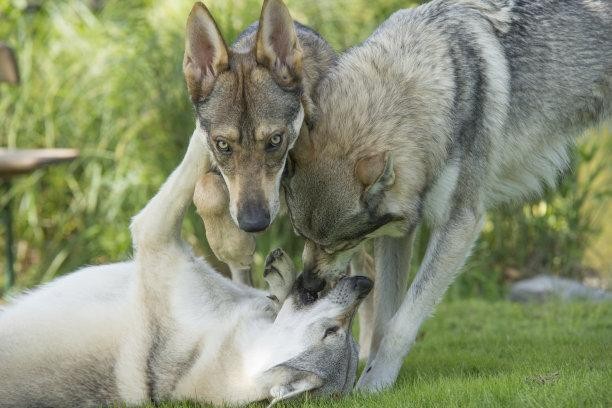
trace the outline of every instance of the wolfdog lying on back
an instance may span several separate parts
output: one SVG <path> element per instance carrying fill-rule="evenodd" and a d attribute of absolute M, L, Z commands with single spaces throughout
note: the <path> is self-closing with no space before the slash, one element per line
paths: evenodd
<path fill-rule="evenodd" d="M 612 6 L 610 1 L 587 0 L 436 0 L 415 9 L 396 12 L 361 45 L 351 49 L 339 59 L 319 88 L 320 117 L 310 135 L 299 139 L 291 154 L 292 160 L 285 183 L 288 208 L 296 231 L 306 238 L 304 253 L 304 285 L 315 292 L 325 283 L 343 274 L 359 243 L 375 237 L 376 284 L 372 298 L 364 303 L 363 316 L 373 316 L 373 323 L 362 322 L 362 350 L 369 351 L 368 363 L 357 388 L 372 391 L 392 385 L 422 323 L 430 315 L 464 262 L 481 229 L 486 209 L 503 201 L 518 200 L 538 194 L 544 185 L 553 185 L 560 170 L 567 166 L 567 150 L 580 132 L 610 117 L 612 101 Z M 414 229 L 425 219 L 431 224 L 432 232 L 424 260 L 406 295 L 405 291 Z"/>
<path fill-rule="evenodd" d="M 281 400 L 312 389 L 321 394 L 349 392 L 353 386 L 357 365 L 356 346 L 350 334 L 350 325 L 355 309 L 371 287 L 371 281 L 363 276 L 343 279 L 328 296 L 315 301 L 302 299 L 299 281 L 294 285 L 295 277 L 291 260 L 280 250 L 274 251 L 267 260 L 266 277 L 272 292 L 269 297 L 261 291 L 229 281 L 214 271 L 202 259 L 194 257 L 187 245 L 180 238 L 180 229 L 185 212 L 192 199 L 196 182 L 210 167 L 204 132 L 195 131 L 184 159 L 155 196 L 134 219 L 131 228 L 135 252 L 134 262 L 86 268 L 55 281 L 17 300 L 0 314 L 0 407 L 95 407 L 117 403 L 135 404 L 174 399 L 187 399 L 233 405 L 270 398 Z"/>

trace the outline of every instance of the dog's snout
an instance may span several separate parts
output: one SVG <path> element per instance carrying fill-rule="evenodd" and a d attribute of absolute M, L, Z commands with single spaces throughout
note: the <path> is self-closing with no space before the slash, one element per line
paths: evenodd
<path fill-rule="evenodd" d="M 247 232 L 259 232 L 265 230 L 269 225 L 271 220 L 270 213 L 267 206 L 248 202 L 240 208 L 237 215 L 237 219 L 240 229 L 241 229 Z"/>
<path fill-rule="evenodd" d="M 357 292 L 359 297 L 365 297 L 371 290 L 373 286 L 373 281 L 367 277 L 361 276 L 354 276 L 350 278 L 352 281 L 352 288 Z"/>

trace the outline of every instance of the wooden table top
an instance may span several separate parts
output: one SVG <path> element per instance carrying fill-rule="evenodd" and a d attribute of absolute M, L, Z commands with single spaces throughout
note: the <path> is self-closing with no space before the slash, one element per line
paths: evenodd
<path fill-rule="evenodd" d="M 29 173 L 44 166 L 56 163 L 69 161 L 73 160 L 79 156 L 79 151 L 76 149 L 63 148 L 43 149 L 12 149 L 0 148 L 0 178 L 9 178 L 16 175 Z"/>

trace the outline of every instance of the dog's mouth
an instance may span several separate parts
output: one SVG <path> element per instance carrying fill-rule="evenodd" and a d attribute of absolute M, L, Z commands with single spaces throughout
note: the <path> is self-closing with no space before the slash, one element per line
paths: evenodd
<path fill-rule="evenodd" d="M 314 288 L 305 286 L 304 284 L 302 274 L 297 279 L 295 288 L 297 292 L 297 297 L 301 305 L 306 306 L 313 304 L 318 300 L 327 296 L 333 291 L 338 284 L 346 279 L 351 281 L 347 284 L 352 285 L 352 290 L 356 292 L 356 297 L 350 302 L 352 307 L 350 308 L 354 311 L 364 298 L 369 294 L 373 284 L 371 279 L 361 276 L 344 276 L 339 280 L 333 283 L 329 283 L 321 279 Z"/>
<path fill-rule="evenodd" d="M 317 286 L 313 287 L 306 287 L 304 284 L 304 280 L 303 275 L 300 275 L 296 281 L 296 287 L 299 299 L 301 304 L 305 305 L 309 305 L 314 303 L 323 295 L 323 291 L 325 288 L 325 281 L 321 280 Z"/>
<path fill-rule="evenodd" d="M 314 292 L 305 290 L 305 291 L 299 293 L 301 303 L 305 305 L 309 305 L 313 303 L 317 300 L 318 300 L 319 296 L 318 292 Z"/>

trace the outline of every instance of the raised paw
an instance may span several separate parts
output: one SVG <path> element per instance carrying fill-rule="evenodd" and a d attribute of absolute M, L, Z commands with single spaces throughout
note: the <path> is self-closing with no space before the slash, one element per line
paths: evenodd
<path fill-rule="evenodd" d="M 278 248 L 268 254 L 265 261 L 264 274 L 264 278 L 268 284 L 270 293 L 270 298 L 275 301 L 280 305 L 282 304 L 289 294 L 294 284 L 296 277 L 295 265 L 289 256 L 282 250 L 282 249 Z"/>

